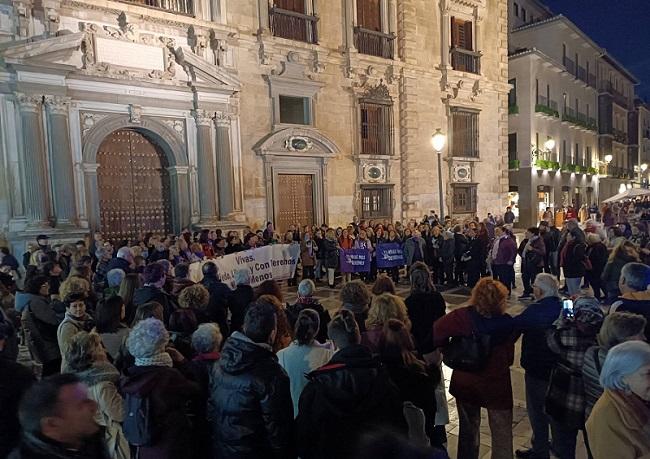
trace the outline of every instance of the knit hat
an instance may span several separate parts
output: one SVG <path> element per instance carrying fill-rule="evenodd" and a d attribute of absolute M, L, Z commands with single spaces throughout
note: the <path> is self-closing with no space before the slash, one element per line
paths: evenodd
<path fill-rule="evenodd" d="M 576 322 L 585 325 L 600 328 L 604 319 L 604 313 L 601 308 L 600 303 L 595 297 L 578 297 L 574 303 L 574 317 Z"/>

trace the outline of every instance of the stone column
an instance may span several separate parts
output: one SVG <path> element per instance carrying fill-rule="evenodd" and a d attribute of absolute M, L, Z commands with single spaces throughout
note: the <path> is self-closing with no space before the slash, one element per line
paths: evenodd
<path fill-rule="evenodd" d="M 212 138 L 213 121 L 212 114 L 203 110 L 195 110 L 194 115 L 196 120 L 197 130 L 197 164 L 198 174 L 200 218 L 199 225 L 207 226 L 216 224 L 218 220 L 217 199 L 216 185 L 214 163 L 214 148 Z"/>
<path fill-rule="evenodd" d="M 219 115 L 216 119 L 216 129 L 217 133 L 216 137 L 218 190 L 219 202 L 219 214 L 223 220 L 225 218 L 234 211 L 234 188 L 233 163 L 230 134 L 231 120 L 228 115 Z"/>
<path fill-rule="evenodd" d="M 451 29 L 450 20 L 451 22 L 450 9 L 446 1 L 440 3 L 441 25 L 441 67 L 444 69 L 450 69 L 450 51 Z"/>
<path fill-rule="evenodd" d="M 49 227 L 50 205 L 49 190 L 47 174 L 47 158 L 43 133 L 42 116 L 42 97 L 22 94 L 16 95 L 21 114 L 24 164 L 25 214 L 29 221 L 29 225 L 35 227 Z"/>
<path fill-rule="evenodd" d="M 58 96 L 46 96 L 45 101 L 49 117 L 49 135 L 51 154 L 54 213 L 56 218 L 57 226 L 74 224 L 77 218 L 75 196 L 73 163 L 72 156 L 68 122 L 68 111 L 70 99 Z"/>

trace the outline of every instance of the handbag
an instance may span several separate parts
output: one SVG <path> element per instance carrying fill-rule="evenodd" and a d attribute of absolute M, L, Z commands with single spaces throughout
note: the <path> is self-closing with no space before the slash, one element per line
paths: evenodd
<path fill-rule="evenodd" d="M 473 330 L 470 336 L 456 336 L 450 337 L 448 342 L 443 351 L 443 362 L 449 367 L 455 370 L 470 372 L 478 372 L 484 369 L 487 363 L 491 350 L 491 336 L 477 331 L 473 315 L 471 320 L 474 324 Z M 470 315 L 474 314 L 470 311 Z"/>

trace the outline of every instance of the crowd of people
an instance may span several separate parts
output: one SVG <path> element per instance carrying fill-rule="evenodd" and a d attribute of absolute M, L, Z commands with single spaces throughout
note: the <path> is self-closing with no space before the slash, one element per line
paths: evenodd
<path fill-rule="evenodd" d="M 136 240 L 107 241 L 99 233 L 74 245 L 50 246 L 46 235 L 39 236 L 19 262 L 5 247 L 0 253 L 0 393 L 0 457 L 25 458 L 284 458 L 447 457 L 448 406 L 441 365 L 453 368 L 449 391 L 456 400 L 459 423 L 458 458 L 479 458 L 481 409 L 487 409 L 492 439 L 492 458 L 574 458 L 580 431 L 592 458 L 639 457 L 650 454 L 650 327 L 650 279 L 648 231 L 642 218 L 609 223 L 590 218 L 581 223 L 570 217 L 558 228 L 554 219 L 529 228 L 518 244 L 508 208 L 503 216 L 461 222 L 431 214 L 407 224 L 358 220 L 339 228 L 294 225 L 280 236 L 269 222 L 263 230 L 182 232 L 178 237 L 146 235 Z M 253 288 L 250 270 L 236 270 L 233 290 L 220 280 L 218 266 L 209 259 L 275 243 L 300 244 L 300 267 L 286 284 L 297 287 L 297 301 L 286 303 L 280 283 L 271 279 Z M 520 336 L 527 409 L 533 432 L 530 449 L 513 451 L 513 396 L 510 370 Z M 405 266 L 381 270 L 374 260 L 368 273 L 339 273 L 339 251 L 357 247 L 372 254 L 381 243 L 398 243 L 403 250 Z M 439 289 L 463 285 L 472 289 L 468 304 L 449 312 Z M 340 281 L 339 308 L 329 311 L 316 298 L 321 278 L 331 287 Z M 513 317 L 506 311 L 515 283 L 516 256 L 520 256 L 523 312 Z M 35 364 L 33 370 L 16 362 L 21 343 Z M 190 263 L 202 261 L 200 283 L 190 279 Z M 406 299 L 396 294 L 399 281 L 411 287 Z"/>

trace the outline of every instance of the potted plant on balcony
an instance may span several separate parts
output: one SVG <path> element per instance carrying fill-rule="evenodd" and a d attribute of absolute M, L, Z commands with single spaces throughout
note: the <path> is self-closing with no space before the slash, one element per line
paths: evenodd
<path fill-rule="evenodd" d="M 519 170 L 520 165 L 520 161 L 517 159 L 510 159 L 508 162 L 508 166 L 509 170 Z"/>
<path fill-rule="evenodd" d="M 549 165 L 549 169 L 553 171 L 558 171 L 560 168 L 560 163 L 556 161 L 551 161 Z"/>

